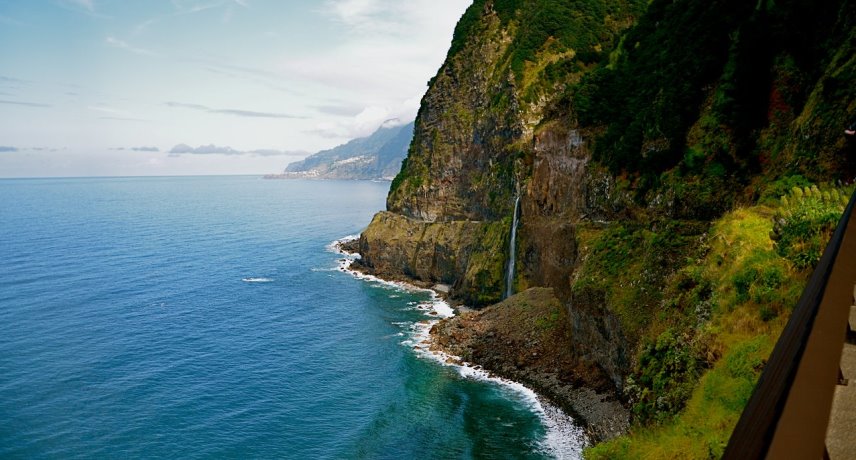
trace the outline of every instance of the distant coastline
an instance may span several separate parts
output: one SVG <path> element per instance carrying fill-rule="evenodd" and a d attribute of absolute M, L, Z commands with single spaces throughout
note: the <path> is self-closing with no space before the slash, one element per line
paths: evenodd
<path fill-rule="evenodd" d="M 365 178 L 341 177 L 328 177 L 319 173 L 316 171 L 302 171 L 300 172 L 288 172 L 273 174 L 266 174 L 262 176 L 262 179 L 271 179 L 275 180 L 280 179 L 294 179 L 317 180 L 359 180 L 377 182 L 389 182 L 393 180 L 393 177 Z"/>
<path fill-rule="evenodd" d="M 280 173 L 264 175 L 265 179 L 338 179 L 391 181 L 400 170 L 412 139 L 414 122 L 403 124 L 384 124 L 369 136 L 358 138 L 328 150 L 319 151 L 299 161 L 292 162 Z"/>

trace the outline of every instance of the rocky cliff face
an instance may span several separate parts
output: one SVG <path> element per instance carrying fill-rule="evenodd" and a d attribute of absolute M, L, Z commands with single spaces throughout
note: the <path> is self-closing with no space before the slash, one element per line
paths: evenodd
<path fill-rule="evenodd" d="M 408 158 L 391 186 L 386 212 L 378 214 L 359 240 L 364 269 L 384 275 L 452 285 L 451 297 L 478 308 L 501 300 L 514 199 L 521 196 L 515 292 L 545 286 L 565 312 L 567 333 L 560 334 L 567 360 L 609 385 L 598 387 L 634 408 L 640 423 L 680 411 L 705 368 L 715 367 L 728 347 L 712 338 L 705 325 L 718 315 L 715 305 L 735 291 L 701 276 L 697 264 L 709 262 L 712 233 L 724 225 L 717 220 L 734 208 L 756 204 L 767 206 L 794 186 L 850 179 L 856 171 L 856 150 L 840 133 L 856 111 L 856 41 L 851 0 L 834 0 L 816 8 L 809 1 L 762 2 L 636 1 L 476 0 L 458 24 L 449 55 L 423 98 Z M 685 363 L 667 372 L 676 378 L 648 377 L 683 349 L 695 353 Z M 468 318 L 461 327 L 477 327 Z M 569 379 L 573 387 L 587 379 Z M 505 374 L 522 378 L 517 370 Z"/>
<path fill-rule="evenodd" d="M 368 228 L 362 233 L 359 243 L 359 251 L 362 256 L 360 263 L 366 267 L 370 267 L 374 274 L 390 279 L 402 279 L 417 280 L 425 284 L 447 284 L 452 287 L 456 299 L 471 305 L 481 305 L 496 302 L 504 281 L 501 275 L 506 253 L 499 249 L 507 243 L 509 226 L 503 221 L 469 221 L 429 222 L 390 212 L 377 213 Z"/>
<path fill-rule="evenodd" d="M 422 103 L 418 116 L 418 128 L 414 131 L 413 151 L 389 195 L 387 205 L 389 211 L 427 221 L 494 220 L 509 214 L 513 186 L 512 167 L 514 151 L 508 147 L 520 134 L 521 125 L 514 115 L 516 103 L 512 76 L 500 70 L 499 62 L 509 46 L 510 38 L 500 23 L 499 17 L 488 9 L 479 24 L 480 32 L 472 35 L 465 48 L 441 67 Z M 506 110 L 497 110 L 488 103 L 494 97 L 506 99 L 509 106 Z"/>

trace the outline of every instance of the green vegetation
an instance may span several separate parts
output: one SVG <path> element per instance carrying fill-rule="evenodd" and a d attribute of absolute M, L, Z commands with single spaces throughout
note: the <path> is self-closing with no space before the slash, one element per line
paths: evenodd
<path fill-rule="evenodd" d="M 486 0 L 475 0 L 467 9 L 459 20 L 454 30 L 451 44 L 447 54 L 447 61 L 452 57 L 459 53 L 465 46 L 469 38 L 475 34 L 476 29 L 481 23 L 482 16 L 485 6 Z M 429 87 L 433 81 L 429 83 Z"/>
<path fill-rule="evenodd" d="M 537 61 L 536 56 L 546 45 L 555 49 L 567 49 L 574 50 L 578 61 L 583 65 L 600 61 L 602 48 L 612 48 L 610 32 L 607 28 L 608 18 L 630 8 L 638 10 L 642 2 L 637 1 L 605 2 L 593 0 L 539 0 L 517 1 L 501 0 L 494 3 L 496 11 L 504 21 L 514 20 L 518 28 L 513 42 L 508 51 L 508 56 L 511 68 L 518 79 L 522 78 L 526 63 Z M 545 75 L 556 77 L 565 74 L 554 68 Z"/>
<path fill-rule="evenodd" d="M 491 2 L 484 0 L 476 0 L 466 11 L 456 26 L 448 56 L 454 56 L 464 48 L 468 38 L 477 31 L 486 3 L 499 18 L 503 26 L 513 23 L 515 33 L 513 41 L 507 52 L 507 60 L 519 80 L 522 76 L 527 62 L 536 62 L 537 56 L 545 47 L 574 50 L 577 58 L 582 65 L 597 63 L 603 58 L 603 50 L 613 48 L 613 35 L 622 26 L 612 23 L 617 18 L 630 12 L 640 14 L 646 2 L 639 0 L 624 0 L 616 2 L 606 2 L 599 0 L 495 0 Z M 566 74 L 560 66 L 555 66 L 547 73 L 556 77 Z M 564 70 L 573 69 L 569 64 L 565 64 Z"/>
<path fill-rule="evenodd" d="M 828 239 L 838 222 L 840 216 L 849 199 L 852 188 L 841 190 L 831 187 L 819 188 L 815 186 L 801 188 L 795 185 L 789 194 L 781 197 L 782 206 L 774 219 L 775 224 L 771 236 L 776 243 L 775 246 L 777 254 L 787 259 L 799 269 L 813 267 L 819 261 Z"/>
<path fill-rule="evenodd" d="M 467 305 L 480 306 L 492 304 L 500 301 L 504 292 L 505 274 L 505 265 L 507 258 L 507 250 L 500 250 L 507 247 L 511 223 L 509 218 L 487 224 L 482 225 L 483 233 L 477 237 L 478 244 L 469 260 L 469 264 L 466 269 L 465 278 L 468 289 L 460 294 Z"/>
<path fill-rule="evenodd" d="M 663 299 L 648 316 L 649 322 L 633 325 L 638 334 L 639 345 L 632 374 L 628 377 L 625 392 L 633 406 L 635 424 L 630 434 L 596 446 L 586 451 L 586 458 L 718 458 L 722 453 L 768 356 L 800 295 L 815 259 L 807 262 L 803 255 L 813 251 L 808 248 L 823 248 L 843 210 L 845 197 L 849 198 L 854 188 L 810 185 L 796 188 L 770 204 L 761 204 L 733 211 L 716 220 L 701 241 L 666 280 Z M 803 180 L 787 178 L 771 183 L 771 189 L 780 190 L 782 184 Z M 608 273 L 604 285 L 621 282 Z M 594 245 L 602 244 L 603 238 L 616 232 L 604 231 Z M 621 304 L 614 306 L 621 317 Z M 587 263 L 599 265 L 600 260 Z"/>
<path fill-rule="evenodd" d="M 692 250 L 699 237 L 706 229 L 705 223 L 665 220 L 646 225 L 626 223 L 616 223 L 603 230 L 589 229 L 580 231 L 580 241 L 587 251 L 572 288 L 576 297 L 602 298 L 619 319 L 625 333 L 631 337 L 639 337 L 645 327 L 649 324 L 662 300 L 663 293 L 660 288 L 673 270 Z"/>
<path fill-rule="evenodd" d="M 653 340 L 647 340 L 640 351 L 637 373 L 633 376 L 628 377 L 626 392 L 635 403 L 632 411 L 639 421 L 663 420 L 681 409 L 691 393 L 699 373 L 701 362 L 699 350 L 696 349 L 697 344 L 689 342 L 685 334 L 680 334 L 675 328 L 669 328 Z"/>
<path fill-rule="evenodd" d="M 630 183 L 638 203 L 654 214 L 611 226 L 582 243 L 590 253 L 573 288 L 579 290 L 600 289 L 605 303 L 619 319 L 635 350 L 625 389 L 636 422 L 630 434 L 588 450 L 589 458 L 714 458 L 719 457 L 812 267 L 817 263 L 853 188 L 811 184 L 853 175 L 856 149 L 842 140 L 840 131 L 856 99 L 853 85 L 843 84 L 842 77 L 856 75 L 854 20 L 829 3 L 812 11 L 809 1 L 748 2 L 653 1 L 642 20 L 624 36 L 608 63 L 587 74 L 569 93 L 579 123 L 600 130 L 593 158 Z M 661 224 L 665 217 L 714 221 L 710 230 L 693 248 L 679 242 L 689 235 L 676 232 L 673 268 L 654 268 L 648 251 L 662 251 L 647 245 L 643 230 L 626 230 Z M 658 270 L 659 276 L 640 276 Z"/>
<path fill-rule="evenodd" d="M 614 340 L 627 343 L 624 394 L 635 421 L 630 434 L 587 450 L 591 458 L 707 458 L 720 456 L 761 370 L 853 188 L 839 185 L 856 174 L 856 142 L 846 142 L 840 132 L 856 111 L 856 23 L 851 0 L 700 1 L 696 0 L 475 0 L 457 25 L 447 61 L 435 78 L 421 115 L 434 116 L 417 130 L 410 156 L 391 188 L 391 201 L 404 210 L 419 197 L 419 206 L 450 205 L 443 217 L 496 222 L 481 238 L 488 244 L 474 250 L 465 274 L 467 301 L 481 306 L 499 299 L 505 256 L 510 210 L 515 183 L 526 183 L 537 168 L 549 167 L 551 191 L 526 190 L 531 194 L 549 194 L 563 183 L 561 166 L 549 164 L 533 144 L 556 150 L 563 135 L 574 129 L 586 146 L 569 154 L 592 153 L 579 210 L 564 211 L 561 199 L 532 195 L 533 203 L 548 202 L 554 214 L 530 218 L 569 219 L 576 236 L 567 253 L 556 255 L 572 272 L 570 286 L 547 280 L 563 302 L 574 301 L 621 324 Z M 523 288 L 539 283 L 537 266 L 531 280 L 518 273 L 517 286 Z M 556 325 L 546 319 L 537 325 L 547 330 Z"/>
<path fill-rule="evenodd" d="M 704 89 L 719 74 L 728 55 L 730 33 L 736 26 L 736 20 L 747 16 L 753 5 L 747 2 L 675 2 L 654 0 L 636 26 L 625 36 L 619 58 L 614 65 L 602 67 L 587 78 L 575 97 L 575 102 L 580 121 L 585 124 L 605 124 L 609 127 L 597 144 L 596 157 L 615 171 L 662 171 L 676 165 L 682 156 L 687 134 L 697 117 L 699 108 L 705 96 Z"/>
<path fill-rule="evenodd" d="M 719 163 L 725 172 L 745 177 L 758 174 L 763 167 L 775 168 L 780 176 L 792 172 L 782 167 L 793 168 L 817 179 L 825 178 L 842 163 L 833 159 L 819 165 L 817 157 L 808 162 L 787 162 L 781 136 L 789 136 L 788 124 L 812 102 L 809 92 L 827 64 L 829 44 L 847 42 L 850 30 L 841 27 L 838 9 L 831 1 L 814 9 L 808 0 L 765 2 L 726 1 L 713 2 L 654 0 L 636 25 L 622 38 L 620 47 L 614 51 L 610 62 L 589 73 L 571 91 L 574 110 L 581 125 L 606 127 L 597 141 L 595 157 L 615 173 L 625 171 L 644 176 L 656 176 L 682 163 L 691 170 L 706 163 Z M 835 126 L 837 135 L 843 119 L 842 107 L 856 95 L 852 85 L 834 85 L 839 94 L 821 113 L 825 127 Z M 847 65 L 850 75 L 856 74 L 853 64 Z M 644 185 L 658 185 L 649 179 Z M 780 162 L 769 164 L 774 156 Z M 791 152 L 802 156 L 810 153 Z"/>

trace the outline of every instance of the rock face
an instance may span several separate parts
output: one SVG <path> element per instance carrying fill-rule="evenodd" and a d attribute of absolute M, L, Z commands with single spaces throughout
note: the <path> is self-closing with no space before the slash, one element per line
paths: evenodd
<path fill-rule="evenodd" d="M 343 179 L 360 179 L 365 180 L 392 179 L 398 172 L 412 138 L 413 122 L 398 126 L 383 126 L 370 136 L 353 140 L 332 149 L 318 152 L 300 161 L 289 164 L 282 175 L 265 176 L 269 178 Z"/>
<path fill-rule="evenodd" d="M 550 288 L 532 288 L 513 296 L 500 303 L 475 312 L 468 312 L 442 321 L 433 327 L 431 333 L 435 340 L 434 348 L 458 356 L 464 361 L 478 363 L 495 374 L 524 383 L 553 400 L 563 402 L 563 408 L 572 414 L 587 427 L 589 436 L 596 440 L 609 439 L 624 432 L 629 427 L 629 412 L 611 396 L 609 384 L 601 379 L 599 372 L 586 368 L 574 354 L 572 326 L 567 311 Z"/>
<path fill-rule="evenodd" d="M 386 278 L 415 280 L 427 285 L 438 284 L 450 284 L 457 300 L 472 305 L 483 305 L 498 301 L 503 282 L 501 275 L 506 253 L 502 248 L 507 240 L 508 226 L 503 222 L 456 221 L 439 223 L 422 221 L 390 212 L 377 213 L 368 228 L 362 233 L 359 241 L 360 265 L 374 274 Z"/>
<path fill-rule="evenodd" d="M 441 67 L 421 105 L 412 145 L 413 150 L 390 192 L 387 203 L 388 211 L 428 221 L 479 220 L 494 220 L 510 214 L 513 201 L 512 191 L 514 182 L 510 166 L 515 152 L 509 146 L 520 134 L 520 122 L 511 115 L 512 110 L 496 111 L 487 103 L 493 97 L 508 98 L 511 105 L 516 105 L 512 77 L 497 66 L 511 43 L 497 16 L 489 14 L 484 17 L 481 33 L 472 35 L 465 48 Z"/>
<path fill-rule="evenodd" d="M 460 20 L 448 56 L 422 100 L 408 156 L 390 188 L 386 212 L 378 213 L 359 240 L 363 269 L 384 276 L 451 285 L 449 297 L 477 308 L 501 301 L 515 197 L 521 200 L 514 292 L 522 293 L 508 302 L 444 323 L 435 333 L 443 347 L 502 374 L 529 382 L 595 427 L 599 423 L 571 393 L 580 388 L 601 391 L 600 404 L 633 403 L 624 391 L 630 375 L 639 370 L 642 350 L 669 326 L 680 331 L 681 340 L 693 341 L 704 318 L 672 322 L 666 285 L 676 290 L 695 288 L 678 269 L 700 249 L 712 221 L 742 203 L 754 203 L 798 175 L 818 182 L 852 177 L 856 169 L 856 149 L 838 134 L 856 109 L 854 20 L 846 13 L 850 0 L 835 0 L 816 10 L 797 0 L 786 4 L 684 0 L 563 2 L 548 0 L 506 1 L 476 0 Z M 514 309 L 526 304 L 562 310 L 551 330 L 538 337 L 538 322 Z M 538 357 L 513 355 L 513 348 L 538 347 Z M 781 35 L 788 30 L 805 32 L 798 42 Z M 613 435 L 611 428 L 592 428 L 601 438 Z M 619 431 L 628 425 L 608 423 Z"/>

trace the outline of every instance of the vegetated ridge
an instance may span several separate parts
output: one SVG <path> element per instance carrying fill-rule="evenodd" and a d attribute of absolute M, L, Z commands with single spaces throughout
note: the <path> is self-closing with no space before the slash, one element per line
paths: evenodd
<path fill-rule="evenodd" d="M 268 175 L 264 178 L 342 179 L 383 180 L 391 180 L 400 170 L 401 162 L 405 157 L 412 138 L 414 122 L 401 125 L 391 126 L 384 124 L 368 137 L 357 138 L 336 147 L 313 154 L 302 160 L 290 163 L 282 174 Z"/>
<path fill-rule="evenodd" d="M 703 1 L 699 0 L 476 0 L 458 22 L 447 57 L 422 100 L 407 158 L 391 185 L 386 211 L 377 214 L 359 240 L 362 269 L 386 277 L 451 285 L 450 298 L 481 310 L 444 321 L 433 330 L 437 345 L 503 376 L 523 381 L 577 417 L 597 444 L 585 452 L 591 458 L 707 458 L 720 456 L 771 350 L 848 199 L 856 167 L 856 147 L 842 132 L 856 114 L 856 6 L 852 0 Z M 517 196 L 521 197 L 513 297 L 503 300 L 513 208 Z"/>

